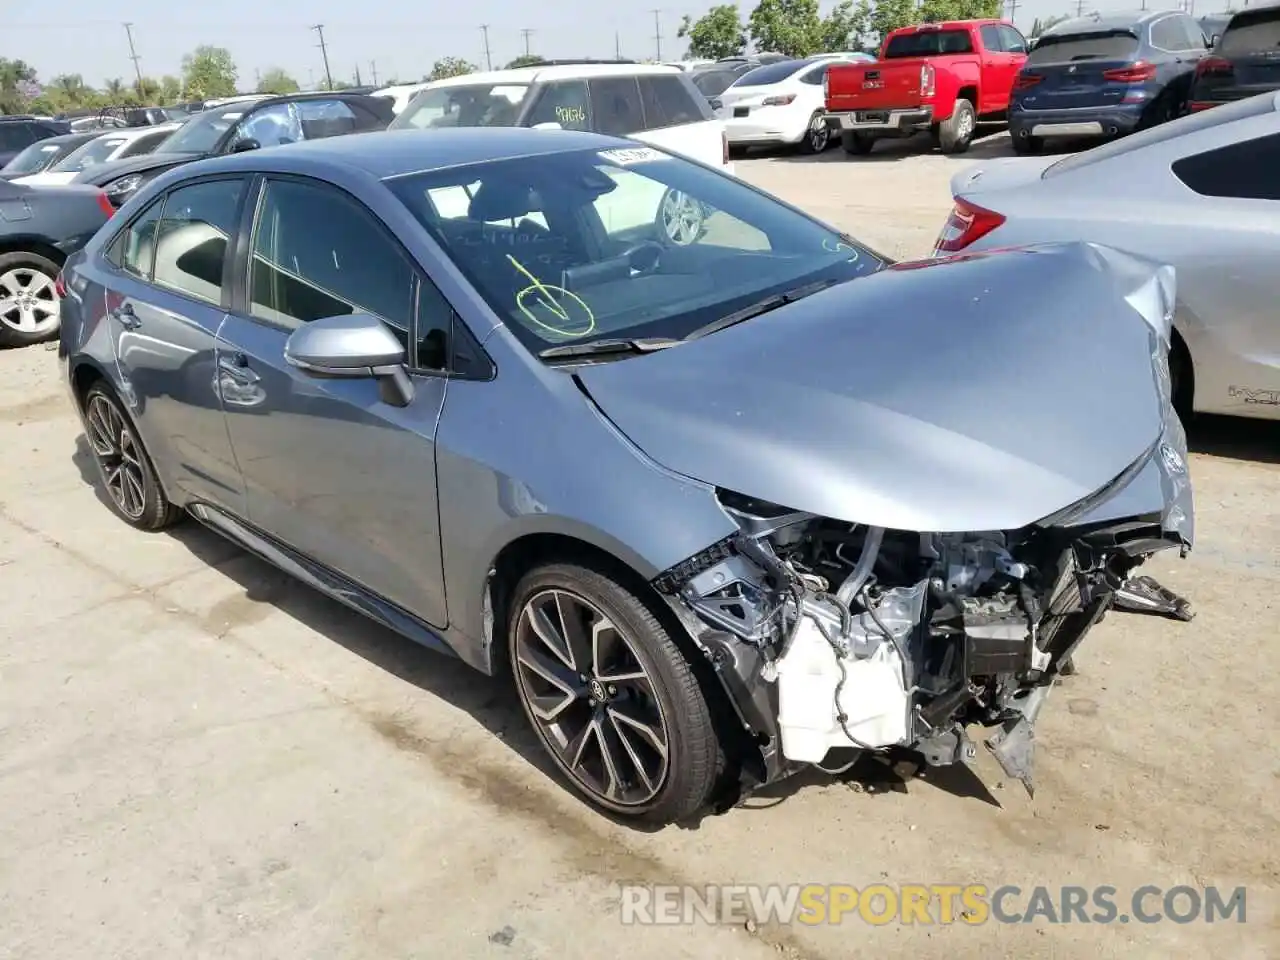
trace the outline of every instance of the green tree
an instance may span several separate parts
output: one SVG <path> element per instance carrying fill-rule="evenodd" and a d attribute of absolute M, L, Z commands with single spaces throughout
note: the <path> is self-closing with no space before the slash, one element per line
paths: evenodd
<path fill-rule="evenodd" d="M 747 37 L 737 4 L 721 4 L 714 7 L 697 21 L 693 21 L 689 15 L 685 15 L 677 31 L 677 37 L 689 39 L 688 57 L 718 59 L 742 54 L 747 44 Z"/>
<path fill-rule="evenodd" d="M 1037 17 L 1034 21 L 1030 31 L 1028 35 L 1030 39 L 1035 39 L 1052 27 L 1071 18 L 1066 14 L 1041 18 Z"/>
<path fill-rule="evenodd" d="M 435 62 L 427 79 L 432 81 L 476 72 L 478 68 L 464 59 L 456 57 L 445 57 Z"/>
<path fill-rule="evenodd" d="M 866 18 L 862 13 L 861 8 L 855 8 L 851 0 L 841 0 L 821 23 L 821 51 L 826 52 L 839 52 L 857 50 L 861 45 L 861 37 L 865 29 Z"/>
<path fill-rule="evenodd" d="M 159 82 L 158 101 L 164 105 L 170 105 L 180 102 L 183 97 L 183 84 L 179 78 L 169 75 L 164 75 Z"/>
<path fill-rule="evenodd" d="M 818 0 L 761 0 L 749 17 L 748 25 L 751 36 L 757 48 L 764 51 L 775 52 L 794 57 L 804 57 L 819 51 L 822 45 L 822 23 L 819 13 Z"/>
<path fill-rule="evenodd" d="M 0 113 L 11 114 L 21 113 L 27 109 L 28 101 L 39 94 L 36 70 L 21 60 L 12 60 L 0 58 Z"/>
<path fill-rule="evenodd" d="M 128 90 L 123 81 L 119 78 L 114 78 L 107 81 L 104 87 L 103 92 L 108 103 L 113 104 L 121 104 L 125 101 Z"/>
<path fill-rule="evenodd" d="M 535 66 L 546 62 L 544 57 L 537 55 L 522 55 L 507 63 L 504 69 L 515 69 L 523 67 Z"/>
<path fill-rule="evenodd" d="M 182 58 L 182 72 L 187 95 L 194 99 L 202 99 L 231 96 L 236 94 L 237 69 L 228 50 L 217 46 L 202 45 Z"/>
<path fill-rule="evenodd" d="M 298 92 L 300 87 L 297 81 L 290 75 L 282 69 L 277 67 L 272 67 L 263 72 L 258 83 L 256 93 L 282 95 Z"/>
<path fill-rule="evenodd" d="M 919 21 L 932 23 L 955 20 L 982 18 L 996 18 L 1002 16 L 1003 0 L 922 0 L 918 17 Z"/>

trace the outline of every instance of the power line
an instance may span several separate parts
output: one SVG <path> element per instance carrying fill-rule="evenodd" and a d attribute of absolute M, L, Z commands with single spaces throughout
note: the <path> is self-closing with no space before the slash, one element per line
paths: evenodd
<path fill-rule="evenodd" d="M 489 26 L 486 24 L 480 27 L 483 38 L 486 63 L 486 68 L 492 72 L 493 69 L 492 59 L 489 38 Z"/>
<path fill-rule="evenodd" d="M 656 59 L 660 61 L 662 59 L 661 46 L 660 9 L 653 9 L 652 12 L 654 17 L 655 33 L 654 37 L 656 49 Z"/>
<path fill-rule="evenodd" d="M 535 31 L 532 29 L 527 28 L 520 30 L 523 36 L 525 56 L 530 56 L 530 40 L 531 36 Z"/>
<path fill-rule="evenodd" d="M 140 57 L 136 52 L 131 30 L 133 24 L 127 22 L 123 24 L 127 36 L 130 52 L 130 58 L 134 63 L 137 82 L 137 88 L 140 98 L 143 94 L 143 78 L 140 67 Z"/>
<path fill-rule="evenodd" d="M 326 84 L 326 88 L 331 91 L 334 89 L 327 52 L 327 48 L 323 34 L 324 24 L 317 24 L 310 27 L 317 32 L 319 39 L 318 45 L 321 50 L 324 64 Z"/>

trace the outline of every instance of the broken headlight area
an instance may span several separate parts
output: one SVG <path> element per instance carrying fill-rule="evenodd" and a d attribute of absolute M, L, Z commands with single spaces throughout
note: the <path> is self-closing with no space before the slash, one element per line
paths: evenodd
<path fill-rule="evenodd" d="M 913 749 L 931 766 L 968 761 L 974 754 L 969 728 L 987 727 L 987 745 L 1007 773 L 1033 791 L 1031 770 L 1034 724 L 1045 698 L 1080 642 L 1111 604 L 1116 591 L 1151 552 L 1182 545 L 1155 514 L 1082 526 L 1038 525 L 1015 531 L 936 534 L 846 524 L 719 490 L 721 504 L 741 531 L 664 573 L 654 583 L 681 616 L 712 664 L 758 754 L 743 768 L 745 789 L 776 780 L 808 764 L 824 764 L 832 750 Z"/>

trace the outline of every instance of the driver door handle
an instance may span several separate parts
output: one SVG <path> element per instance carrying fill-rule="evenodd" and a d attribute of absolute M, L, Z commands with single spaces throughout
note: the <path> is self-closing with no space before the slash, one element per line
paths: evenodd
<path fill-rule="evenodd" d="M 250 368 L 247 356 L 242 353 L 236 353 L 231 355 L 218 357 L 218 368 L 238 382 L 244 384 L 258 383 L 261 377 Z"/>
<path fill-rule="evenodd" d="M 119 323 L 126 329 L 133 330 L 141 326 L 141 321 L 136 314 L 131 303 L 126 302 L 119 307 L 110 312 L 110 316 Z"/>

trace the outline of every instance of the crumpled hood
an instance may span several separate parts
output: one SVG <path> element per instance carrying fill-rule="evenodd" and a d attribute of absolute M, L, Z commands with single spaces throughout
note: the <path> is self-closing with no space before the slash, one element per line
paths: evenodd
<path fill-rule="evenodd" d="M 899 529 L 942 532 L 1014 529 L 1037 521 L 1097 491 L 1153 450 L 1172 414 L 1160 387 L 1173 300 L 1173 270 L 1104 247 L 1072 242 L 902 265 L 841 285 L 701 339 L 644 357 L 585 366 L 576 375 L 606 416 L 653 460 L 680 474 L 757 498 L 836 519 Z"/>

